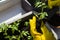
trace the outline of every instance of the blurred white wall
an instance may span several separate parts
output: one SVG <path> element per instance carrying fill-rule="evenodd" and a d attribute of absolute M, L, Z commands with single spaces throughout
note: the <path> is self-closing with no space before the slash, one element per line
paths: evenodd
<path fill-rule="evenodd" d="M 21 1 L 19 0 L 0 0 L 0 11 L 2 11 L 18 3 L 19 2 Z"/>

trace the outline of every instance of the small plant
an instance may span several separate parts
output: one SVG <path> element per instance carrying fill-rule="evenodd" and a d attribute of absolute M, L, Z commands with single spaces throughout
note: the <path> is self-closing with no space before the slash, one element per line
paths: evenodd
<path fill-rule="evenodd" d="M 48 7 L 45 3 L 38 1 L 36 1 L 35 6 L 35 8 L 41 8 L 41 12 L 37 13 L 39 12 L 34 12 L 34 14 L 37 18 L 42 19 L 46 18 L 46 16 L 48 16 L 47 12 L 44 12 L 44 9 Z"/>
<path fill-rule="evenodd" d="M 18 27 L 20 20 L 17 21 L 13 23 L 8 25 L 9 24 L 0 24 L 0 33 L 2 33 L 3 31 L 4 39 L 15 40 L 22 40 L 20 39 L 25 37 L 23 36 L 26 36 L 28 40 L 30 39 L 30 33 L 29 32 L 24 30 L 21 31 L 18 29 L 19 25 Z M 28 22 L 24 23 L 27 25 L 25 26 L 28 26 Z M 15 33 L 16 33 L 16 34 L 15 35 Z"/>

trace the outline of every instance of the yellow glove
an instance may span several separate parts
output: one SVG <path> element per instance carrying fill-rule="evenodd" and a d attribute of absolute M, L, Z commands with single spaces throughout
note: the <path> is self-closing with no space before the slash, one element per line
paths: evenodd
<path fill-rule="evenodd" d="M 30 32 L 33 38 L 33 40 L 56 40 L 51 31 L 50 32 L 42 21 L 42 23 L 40 28 L 43 33 L 44 34 L 37 32 L 36 27 L 36 17 L 34 16 L 32 17 L 34 18 L 29 20 L 30 26 Z"/>
<path fill-rule="evenodd" d="M 53 6 L 60 6 L 60 0 L 56 0 L 52 1 L 53 0 L 48 0 L 48 5 L 51 9 Z"/>

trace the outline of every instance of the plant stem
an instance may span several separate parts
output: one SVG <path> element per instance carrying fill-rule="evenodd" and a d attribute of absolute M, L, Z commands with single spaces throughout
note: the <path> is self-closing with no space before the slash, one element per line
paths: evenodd
<path fill-rule="evenodd" d="M 42 13 L 44 10 L 43 9 L 45 8 L 42 8 Z"/>

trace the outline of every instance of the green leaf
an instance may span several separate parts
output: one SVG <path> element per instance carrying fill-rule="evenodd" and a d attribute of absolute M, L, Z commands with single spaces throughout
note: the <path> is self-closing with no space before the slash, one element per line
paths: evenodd
<path fill-rule="evenodd" d="M 29 25 L 29 22 L 26 21 L 24 25 L 27 26 Z"/>
<path fill-rule="evenodd" d="M 48 16 L 47 12 L 44 12 L 46 17 L 47 16 Z"/>
<path fill-rule="evenodd" d="M 28 40 L 33 40 L 33 37 L 32 36 L 28 36 Z"/>
<path fill-rule="evenodd" d="M 38 8 L 43 6 L 41 5 L 37 6 Z"/>
<path fill-rule="evenodd" d="M 12 38 L 16 39 L 16 36 L 13 35 Z"/>
<path fill-rule="evenodd" d="M 43 8 L 47 8 L 46 4 L 45 6 L 41 7 Z"/>
<path fill-rule="evenodd" d="M 28 36 L 28 39 L 31 39 L 31 36 Z"/>
<path fill-rule="evenodd" d="M 5 38 L 11 38 L 11 36 L 5 36 Z"/>
<path fill-rule="evenodd" d="M 42 12 L 40 15 L 40 19 L 44 19 L 47 15 L 48 16 L 47 12 Z"/>
<path fill-rule="evenodd" d="M 17 27 L 13 27 L 14 30 L 18 30 L 18 28 Z"/>
<path fill-rule="evenodd" d="M 18 36 L 17 40 L 20 40 L 21 36 Z"/>
<path fill-rule="evenodd" d="M 2 31 L 2 29 L 0 29 L 0 34 Z"/>
<path fill-rule="evenodd" d="M 2 24 L 1 27 L 3 31 L 6 30 L 7 30 L 8 26 L 6 24 Z"/>
<path fill-rule="evenodd" d="M 43 3 L 42 3 L 43 6 L 47 4 Z"/>
<path fill-rule="evenodd" d="M 35 7 L 38 7 L 40 4 L 40 7 L 42 2 L 36 2 Z"/>
<path fill-rule="evenodd" d="M 3 34 L 3 35 L 7 35 L 7 32 Z"/>
<path fill-rule="evenodd" d="M 11 26 L 10 24 L 8 28 L 12 28 L 12 24 Z"/>
<path fill-rule="evenodd" d="M 22 35 L 26 36 L 29 35 L 28 31 L 22 31 Z"/>

